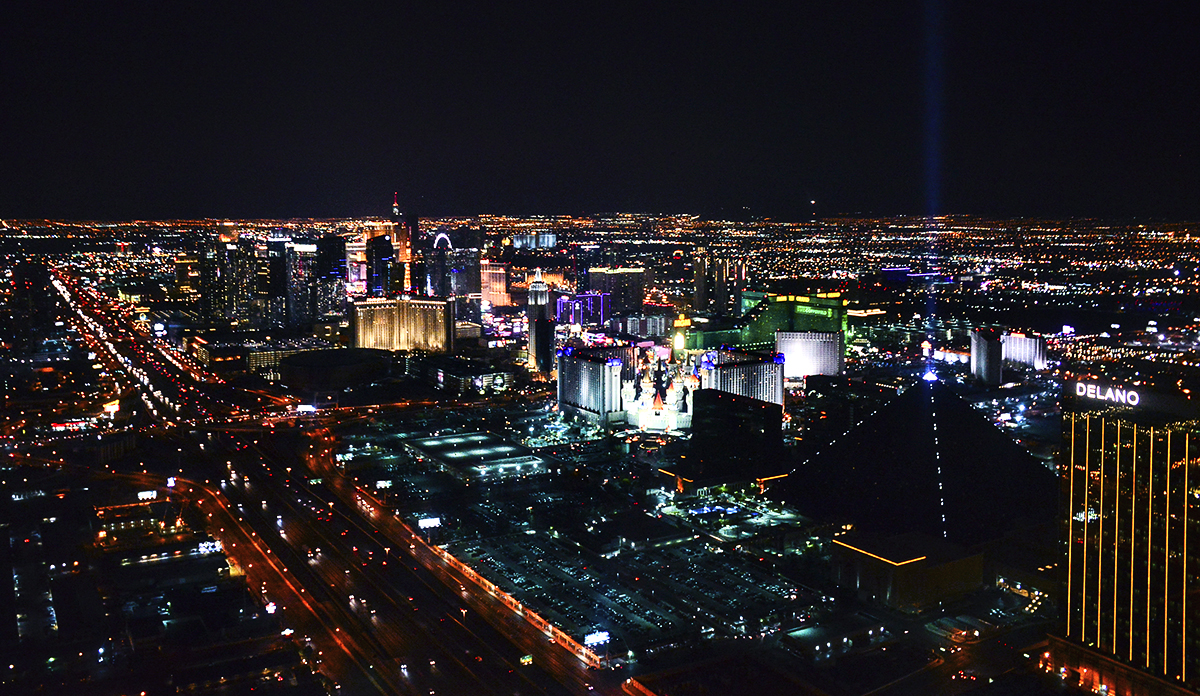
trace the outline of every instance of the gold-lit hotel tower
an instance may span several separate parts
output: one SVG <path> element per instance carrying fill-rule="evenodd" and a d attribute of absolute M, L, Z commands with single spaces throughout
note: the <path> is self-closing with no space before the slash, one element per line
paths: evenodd
<path fill-rule="evenodd" d="M 371 298 L 354 302 L 353 309 L 355 347 L 399 351 L 416 350 L 431 353 L 453 353 L 456 324 L 455 315 L 455 303 L 451 300 L 409 297 Z"/>
<path fill-rule="evenodd" d="M 1200 683 L 1200 593 L 1198 549 L 1200 538 L 1200 400 L 1181 390 L 1157 391 L 1136 383 L 1123 384 L 1086 379 L 1066 381 L 1063 396 L 1063 478 L 1066 587 L 1064 637 L 1053 637 L 1044 664 L 1068 681 L 1099 692 L 1127 696 L 1172 693 L 1192 693 Z"/>

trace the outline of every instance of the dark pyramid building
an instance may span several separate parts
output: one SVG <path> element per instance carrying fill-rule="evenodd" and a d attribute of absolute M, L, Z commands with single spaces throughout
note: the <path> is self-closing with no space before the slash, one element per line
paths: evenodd
<path fill-rule="evenodd" d="M 1058 493 L 1057 476 L 987 421 L 984 416 L 939 383 L 920 382 L 796 469 L 775 492 L 811 516 L 833 522 L 851 522 L 864 531 L 885 536 L 915 532 L 969 546 L 998 539 L 1014 528 L 1054 520 Z"/>

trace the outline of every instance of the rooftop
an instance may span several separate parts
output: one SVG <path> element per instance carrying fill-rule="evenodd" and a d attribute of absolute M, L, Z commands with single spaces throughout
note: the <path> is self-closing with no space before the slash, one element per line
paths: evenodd
<path fill-rule="evenodd" d="M 449 472 L 461 478 L 478 479 L 509 478 L 515 476 L 545 473 L 551 464 L 551 460 L 523 446 L 487 432 L 475 432 L 431 437 L 407 441 L 405 446 L 419 457 L 435 461 Z"/>

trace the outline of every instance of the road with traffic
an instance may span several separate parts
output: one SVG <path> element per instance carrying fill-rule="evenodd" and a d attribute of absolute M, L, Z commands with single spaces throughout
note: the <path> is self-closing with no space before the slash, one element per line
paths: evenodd
<path fill-rule="evenodd" d="M 275 440 L 256 442 L 243 433 L 223 435 L 229 476 L 220 485 L 245 521 L 263 542 L 290 565 L 311 595 L 340 615 L 345 632 L 368 636 L 361 641 L 371 654 L 373 670 L 399 677 L 406 693 L 437 693 L 564 694 L 587 690 L 587 681 L 564 688 L 539 663 L 532 667 L 521 663 L 524 653 L 506 635 L 481 618 L 465 596 L 435 578 L 412 555 L 412 549 L 394 542 L 324 483 L 319 483 L 303 468 L 289 467 Z"/>

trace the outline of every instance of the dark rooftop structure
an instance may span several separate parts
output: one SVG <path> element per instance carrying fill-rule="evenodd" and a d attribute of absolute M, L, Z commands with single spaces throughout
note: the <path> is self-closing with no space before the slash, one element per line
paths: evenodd
<path fill-rule="evenodd" d="M 298 353 L 283 358 L 279 364 L 282 384 L 298 392 L 311 391 L 339 391 L 387 376 L 392 360 L 388 351 L 364 348 L 340 348 L 342 349 L 315 350 Z"/>
<path fill-rule="evenodd" d="M 698 696 L 704 694 L 722 694 L 726 696 L 735 696 L 784 693 L 799 696 L 818 696 L 826 693 L 812 684 L 802 681 L 795 675 L 786 672 L 774 661 L 756 659 L 748 656 L 731 654 L 715 659 L 709 659 L 681 667 L 634 678 L 636 685 L 625 690 L 632 693 L 669 694 L 673 696 Z"/>
<path fill-rule="evenodd" d="M 696 487 L 747 481 L 774 476 L 784 472 L 780 467 L 782 456 L 782 412 L 778 404 L 715 389 L 697 389 L 693 394 L 692 436 L 687 459 L 674 463 L 672 472 L 695 482 Z"/>
<path fill-rule="evenodd" d="M 865 531 L 889 535 L 915 532 L 969 546 L 997 539 L 1012 529 L 1053 519 L 1058 491 L 1056 476 L 1006 435 L 995 428 L 959 397 L 938 383 L 923 382 L 904 392 L 837 441 L 802 465 L 775 490 L 781 496 L 809 514 L 831 521 L 852 522 Z"/>

